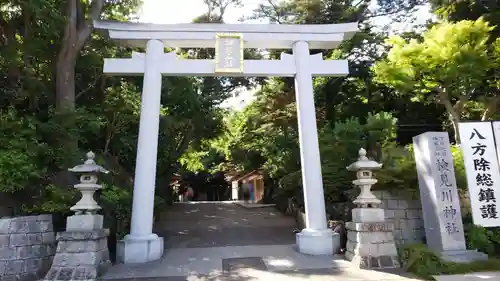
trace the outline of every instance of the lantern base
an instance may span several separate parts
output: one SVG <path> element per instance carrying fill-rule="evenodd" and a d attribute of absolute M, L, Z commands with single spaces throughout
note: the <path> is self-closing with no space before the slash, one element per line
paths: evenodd
<path fill-rule="evenodd" d="M 57 234 L 57 251 L 55 255 L 50 269 L 41 281 L 82 280 L 86 280 L 90 281 L 99 280 L 99 277 L 104 274 L 111 265 L 109 257 L 109 251 L 107 245 L 107 238 L 108 232 L 105 228 L 100 230 L 82 231 L 77 231 L 61 232 Z"/>
<path fill-rule="evenodd" d="M 397 249 L 395 243 L 393 232 L 395 226 L 391 223 L 385 222 L 371 222 L 370 223 L 350 222 L 346 222 L 347 236 L 347 242 L 345 255 L 346 259 L 352 262 L 354 266 L 364 269 L 389 268 L 396 268 L 400 267 Z"/>
<path fill-rule="evenodd" d="M 103 216 L 94 214 L 85 214 L 81 215 L 75 215 L 67 217 L 66 230 L 69 231 L 80 231 L 97 230 L 103 228 Z"/>
<path fill-rule="evenodd" d="M 143 263 L 160 259 L 162 257 L 164 249 L 164 240 L 162 237 L 158 237 L 156 234 L 152 234 L 145 237 L 138 237 L 127 235 L 124 239 L 119 241 L 117 245 L 117 262 L 126 264 L 137 263 Z"/>
<path fill-rule="evenodd" d="M 356 208 L 352 209 L 352 221 L 355 222 L 368 222 L 366 223 L 373 222 L 383 222 L 385 219 L 384 213 L 384 209 L 378 208 Z"/>
<path fill-rule="evenodd" d="M 332 255 L 337 253 L 340 248 L 340 237 L 338 233 L 334 233 L 331 229 L 318 230 L 310 229 L 303 229 L 301 232 L 296 234 L 296 243 L 298 252 L 303 254 L 316 255 Z"/>

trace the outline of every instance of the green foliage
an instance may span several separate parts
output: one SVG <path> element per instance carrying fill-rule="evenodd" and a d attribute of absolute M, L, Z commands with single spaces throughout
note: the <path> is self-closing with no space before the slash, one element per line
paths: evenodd
<path fill-rule="evenodd" d="M 40 180 L 45 176 L 46 168 L 36 162 L 43 150 L 47 148 L 40 140 L 37 134 L 36 129 L 38 122 L 32 118 L 18 118 L 14 109 L 10 108 L 6 110 L 0 110 L 0 120 L 1 124 L 0 139 L 0 192 L 8 192 L 10 193 L 24 190 L 24 188 L 35 183 Z"/>
<path fill-rule="evenodd" d="M 401 96 L 410 96 L 413 101 L 437 103 L 444 106 L 452 123 L 456 140 L 458 140 L 458 122 L 464 118 L 466 105 L 471 102 L 481 103 L 483 113 L 481 118 L 486 120 L 496 112 L 498 100 L 498 87 L 492 86 L 497 82 L 492 82 L 491 78 L 496 81 L 497 77 L 496 73 L 498 56 L 494 46 L 490 44 L 490 35 L 493 28 L 481 18 L 474 21 L 462 21 L 455 23 L 439 23 L 423 33 L 422 40 L 414 39 L 406 40 L 400 36 L 392 37 L 385 42 L 391 48 L 385 59 L 378 62 L 372 67 L 376 82 L 396 89 Z"/>
<path fill-rule="evenodd" d="M 462 20 L 475 20 L 481 17 L 484 17 L 486 21 L 490 22 L 491 25 L 496 27 L 493 33 L 496 39 L 500 34 L 500 30 L 499 26 L 500 22 L 500 9 L 497 1 L 482 1 L 468 0 L 464 1 L 458 0 L 447 1 L 437 0 L 430 0 L 429 2 L 435 14 L 442 19 L 454 22 Z"/>
<path fill-rule="evenodd" d="M 434 280 L 433 275 L 452 274 L 462 274 L 474 272 L 497 271 L 500 265 L 500 260 L 492 259 L 485 261 L 480 261 L 469 263 L 459 263 L 447 262 L 443 260 L 430 250 L 424 245 L 417 244 L 415 245 L 406 245 L 401 251 L 401 257 L 403 268 L 409 272 L 427 280 Z"/>
<path fill-rule="evenodd" d="M 322 170 L 324 191 L 327 204 L 349 201 L 352 182 L 355 176 L 353 172 L 347 171 L 346 167 L 356 161 L 359 149 L 366 148 L 370 156 L 375 158 L 380 157 L 379 149 L 382 145 L 386 145 L 394 143 L 396 119 L 390 114 L 385 112 L 374 114 L 367 114 L 366 123 L 363 124 L 356 118 L 336 123 L 333 129 L 329 126 L 325 126 L 320 130 L 319 135 L 320 151 L 322 163 Z M 280 181 L 280 188 L 276 196 L 283 196 L 281 193 L 287 194 L 295 198 L 300 205 L 303 205 L 302 190 L 302 185 L 300 171 L 295 171 L 283 177 Z"/>
<path fill-rule="evenodd" d="M 107 57 L 129 57 L 132 49 L 117 46 L 113 42 L 97 33 L 92 34 L 75 61 L 75 111 L 63 114 L 55 113 L 56 99 L 56 72 L 58 52 L 65 41 L 64 28 L 67 22 L 65 1 L 56 0 L 32 1 L 17 1 L 1 1 L 0 6 L 0 66 L 4 71 L 0 83 L 0 196 L 9 195 L 17 213 L 58 213 L 66 216 L 69 207 L 75 204 L 79 194 L 72 186 L 77 180 L 67 169 L 82 162 L 84 154 L 90 150 L 96 153 L 98 163 L 111 171 L 110 175 L 100 178 L 104 186 L 100 200 L 110 227 L 120 235 L 127 231 L 130 216 L 140 110 L 142 77 L 110 77 L 102 74 L 103 59 Z M 178 169 L 177 163 L 182 154 L 190 147 L 198 148 L 205 139 L 217 137 L 223 128 L 222 115 L 218 106 L 234 87 L 250 85 L 253 80 L 244 78 L 234 79 L 179 77 L 165 77 L 163 81 L 158 154 L 156 210 L 160 210 L 173 198 L 168 184 L 173 173 Z M 137 0 L 107 1 L 100 19 L 129 21 L 142 1 Z M 61 146 L 61 139 L 69 137 L 76 142 L 70 146 Z M 199 53 L 196 57 L 208 59 L 209 53 Z M 81 1 L 86 14 L 89 1 Z M 185 57 L 189 50 L 182 50 Z"/>
<path fill-rule="evenodd" d="M 100 199 L 102 200 L 102 204 L 106 211 L 105 218 L 112 221 L 107 223 L 114 224 L 113 227 L 116 232 L 117 236 L 122 237 L 126 234 L 129 229 L 130 224 L 131 212 L 131 208 L 132 194 L 131 190 L 122 188 L 116 186 L 112 186 L 104 185 L 101 194 Z"/>
<path fill-rule="evenodd" d="M 500 227 L 494 227 L 486 228 L 479 226 L 473 225 L 471 214 L 467 214 L 464 218 L 464 230 L 466 238 L 467 247 L 471 249 L 477 249 L 482 252 L 486 253 L 491 256 L 500 257 Z"/>
<path fill-rule="evenodd" d="M 419 194 L 418 180 L 417 176 L 416 165 L 414 157 L 413 146 L 409 145 L 406 147 L 399 147 L 393 143 L 383 146 L 383 156 L 380 162 L 384 164 L 382 169 L 376 172 L 376 177 L 378 182 L 373 189 L 377 189 L 393 191 L 407 191 L 409 195 Z M 457 187 L 462 193 L 467 191 L 467 183 L 461 150 L 459 146 L 453 146 L 452 144 L 451 149 L 455 171 L 455 175 Z"/>
<path fill-rule="evenodd" d="M 456 97 L 468 94 L 483 82 L 486 71 L 492 67 L 492 62 L 488 52 L 488 46 L 489 32 L 493 29 L 481 18 L 475 21 L 463 21 L 456 23 L 444 23 L 434 26 L 423 34 L 422 42 L 412 38 L 409 42 L 398 36 L 393 37 L 385 42 L 391 47 L 386 60 L 377 63 L 373 68 L 378 82 L 415 94 L 415 99 L 425 99 L 428 94 L 438 89 L 444 90 L 450 95 Z"/>

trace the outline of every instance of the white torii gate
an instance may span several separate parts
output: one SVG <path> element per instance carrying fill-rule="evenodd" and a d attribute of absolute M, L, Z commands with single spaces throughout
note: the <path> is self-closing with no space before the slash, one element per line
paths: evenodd
<path fill-rule="evenodd" d="M 118 243 L 117 260 L 126 263 L 141 263 L 161 258 L 163 251 L 163 238 L 152 233 L 161 95 L 162 76 L 234 76 L 263 77 L 276 76 L 295 77 L 295 84 L 304 198 L 306 213 L 306 228 L 295 236 L 299 252 L 314 255 L 332 254 L 340 240 L 327 226 L 313 91 L 312 76 L 344 76 L 348 74 L 348 63 L 344 60 L 323 60 L 322 54 L 310 55 L 309 49 L 331 49 L 337 47 L 343 40 L 351 37 L 358 30 L 357 23 L 318 25 L 230 24 L 186 24 L 164 25 L 102 21 L 95 21 L 95 28 L 107 31 L 110 38 L 132 47 L 146 47 L 146 54 L 133 52 L 131 59 L 104 59 L 104 73 L 115 75 L 144 75 L 133 199 L 131 226 L 130 234 Z M 197 60 L 179 59 L 175 52 L 164 53 L 165 47 L 198 48 L 216 48 L 216 60 Z M 283 53 L 280 60 L 243 60 L 243 48 L 276 49 L 293 49 L 293 55 Z"/>

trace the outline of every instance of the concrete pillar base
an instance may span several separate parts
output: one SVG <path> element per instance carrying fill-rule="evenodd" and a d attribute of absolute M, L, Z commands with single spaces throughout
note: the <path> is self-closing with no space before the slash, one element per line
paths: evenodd
<path fill-rule="evenodd" d="M 301 232 L 296 234 L 296 239 L 297 249 L 300 253 L 304 254 L 315 255 L 332 255 L 338 252 L 340 245 L 340 235 L 336 233 L 329 229 L 320 230 L 308 229 L 303 229 Z"/>
<path fill-rule="evenodd" d="M 162 257 L 164 249 L 164 240 L 162 237 L 158 237 L 156 234 L 152 234 L 145 237 L 139 237 L 128 235 L 122 240 L 119 241 L 117 245 L 117 262 L 122 263 L 128 264 L 133 263 L 143 263 L 160 259 Z"/>

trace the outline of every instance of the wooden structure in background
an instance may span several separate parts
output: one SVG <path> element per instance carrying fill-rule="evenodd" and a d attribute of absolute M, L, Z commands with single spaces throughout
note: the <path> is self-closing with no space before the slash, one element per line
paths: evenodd
<path fill-rule="evenodd" d="M 265 189 L 264 178 L 264 174 L 262 170 L 258 169 L 245 174 L 236 174 L 230 175 L 228 179 L 232 184 L 232 200 L 243 200 L 242 196 L 242 192 L 239 191 L 243 186 L 243 184 L 248 183 L 252 184 L 254 188 L 254 198 L 249 202 L 257 203 L 263 200 Z"/>

